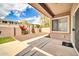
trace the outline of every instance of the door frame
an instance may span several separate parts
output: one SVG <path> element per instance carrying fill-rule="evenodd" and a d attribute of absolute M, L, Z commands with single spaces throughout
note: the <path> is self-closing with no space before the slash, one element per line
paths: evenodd
<path fill-rule="evenodd" d="M 79 57 L 79 52 L 77 50 L 75 46 L 75 31 L 72 31 L 73 28 L 75 28 L 75 19 L 74 16 L 75 18 L 75 14 L 79 7 L 79 3 L 74 10 L 73 13 L 71 11 L 71 42 L 73 46 L 74 49 L 78 55 Z M 74 19 L 73 19 L 73 18 L 74 18 Z"/>

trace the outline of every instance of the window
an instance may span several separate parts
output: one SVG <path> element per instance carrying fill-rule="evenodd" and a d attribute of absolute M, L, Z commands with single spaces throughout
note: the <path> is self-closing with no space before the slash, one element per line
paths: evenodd
<path fill-rule="evenodd" d="M 52 27 L 53 25 L 52 30 L 54 31 L 58 31 L 58 20 L 53 20 L 52 23 Z"/>
<path fill-rule="evenodd" d="M 67 32 L 68 30 L 68 17 L 63 17 L 61 18 L 52 20 L 52 31 L 58 31 Z"/>

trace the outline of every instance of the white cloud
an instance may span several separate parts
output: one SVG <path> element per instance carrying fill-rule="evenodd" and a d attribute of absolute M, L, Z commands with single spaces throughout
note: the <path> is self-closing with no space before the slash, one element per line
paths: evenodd
<path fill-rule="evenodd" d="M 28 18 L 27 18 L 24 20 L 30 21 L 31 20 L 35 20 L 31 23 L 34 24 L 40 24 L 41 23 L 41 19 L 40 21 L 41 17 L 40 16 L 36 17 L 36 16 Z"/>
<path fill-rule="evenodd" d="M 2 19 L 6 18 L 4 17 L 0 17 Z"/>
<path fill-rule="evenodd" d="M 8 3 L 1 3 L 0 6 L 0 17 L 4 17 L 9 14 L 9 10 L 11 6 L 11 5 L 6 4 Z"/>
<path fill-rule="evenodd" d="M 6 15 L 8 15 L 10 12 L 10 10 L 17 10 L 13 12 L 16 14 L 15 15 L 19 17 L 21 12 L 22 11 L 27 7 L 32 8 L 33 8 L 33 7 L 25 3 L 1 3 L 0 6 L 0 18 L 4 19 Z M 30 21 L 28 20 L 35 20 L 31 23 L 34 24 L 40 24 L 40 17 L 41 19 L 40 15 L 39 17 L 34 16 L 34 17 L 24 19 L 26 20 Z M 19 13 L 19 11 L 20 11 L 20 12 Z"/>
<path fill-rule="evenodd" d="M 0 6 L 0 17 L 4 17 L 3 18 L 7 15 L 9 14 L 10 10 L 14 10 L 23 11 L 28 5 L 31 9 L 31 6 L 29 4 L 25 3 L 1 3 Z M 15 15 L 19 17 L 20 16 L 19 12 L 15 12 Z"/>
<path fill-rule="evenodd" d="M 13 10 L 15 16 L 16 15 L 18 18 L 21 14 L 21 11 L 15 10 Z"/>
<path fill-rule="evenodd" d="M 14 4 L 13 5 L 12 10 L 14 10 L 15 15 L 19 17 L 20 16 L 22 11 L 26 9 L 24 8 L 30 7 L 28 8 L 32 8 L 29 4 L 23 3 L 16 4 L 18 3 Z"/>
<path fill-rule="evenodd" d="M 13 4 L 12 10 L 17 10 L 22 11 L 28 6 L 30 5 L 23 3 L 15 3 L 17 4 Z"/>
<path fill-rule="evenodd" d="M 36 17 L 35 15 L 34 17 L 26 18 L 25 20 L 37 19 L 40 19 L 40 16 Z"/>

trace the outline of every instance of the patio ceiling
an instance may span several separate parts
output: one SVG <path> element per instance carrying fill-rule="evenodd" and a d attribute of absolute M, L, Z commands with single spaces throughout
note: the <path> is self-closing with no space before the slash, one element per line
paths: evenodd
<path fill-rule="evenodd" d="M 51 18 L 53 18 L 55 16 L 66 13 L 66 12 L 70 12 L 73 4 L 71 3 L 32 3 L 29 5 L 31 5 L 35 8 L 41 12 L 45 15 Z"/>

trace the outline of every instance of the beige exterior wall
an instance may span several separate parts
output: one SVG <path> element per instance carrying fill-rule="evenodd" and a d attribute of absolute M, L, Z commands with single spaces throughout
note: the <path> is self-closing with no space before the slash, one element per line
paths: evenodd
<path fill-rule="evenodd" d="M 51 32 L 50 35 L 51 38 L 62 40 L 66 41 L 70 41 L 70 34 L 68 33 L 61 33 L 55 32 Z"/>

